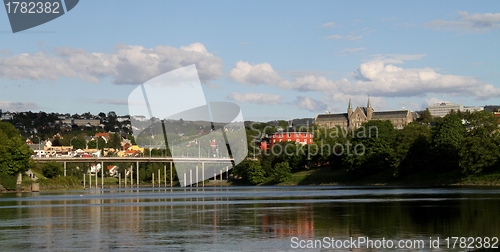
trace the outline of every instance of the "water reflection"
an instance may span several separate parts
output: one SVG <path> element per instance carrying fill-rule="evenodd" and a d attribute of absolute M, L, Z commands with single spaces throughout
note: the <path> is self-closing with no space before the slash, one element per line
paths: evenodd
<path fill-rule="evenodd" d="M 420 189 L 353 187 L 238 187 L 234 188 L 176 189 L 115 189 L 72 192 L 0 195 L 0 242 L 4 251 L 27 250 L 66 251 L 91 250 L 145 251 L 158 250 L 213 251 L 250 251 L 261 250 L 276 251 L 291 250 L 289 238 L 314 239 L 329 237 L 340 239 L 364 236 L 372 238 L 401 239 L 460 236 L 495 236 L 499 234 L 500 220 L 497 216 L 500 211 L 500 191 L 496 189 L 460 188 Z"/>

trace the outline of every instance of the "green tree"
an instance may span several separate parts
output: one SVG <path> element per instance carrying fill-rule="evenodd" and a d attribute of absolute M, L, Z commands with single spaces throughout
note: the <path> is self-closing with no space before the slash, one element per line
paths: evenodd
<path fill-rule="evenodd" d="M 86 139 L 81 136 L 77 136 L 79 137 L 73 138 L 70 142 L 70 144 L 72 144 L 74 149 L 85 149 L 86 145 Z"/>
<path fill-rule="evenodd" d="M 373 120 L 362 124 L 362 127 L 358 128 L 354 133 L 354 137 L 352 141 L 350 153 L 346 153 L 343 160 L 347 166 L 348 170 L 353 170 L 365 174 L 370 174 L 393 167 L 395 160 L 393 145 L 397 131 L 389 120 L 383 121 Z"/>
<path fill-rule="evenodd" d="M 467 131 L 459 150 L 459 165 L 464 174 L 475 174 L 483 172 L 492 168 L 498 162 L 500 155 L 500 145 L 497 119 L 493 115 L 492 113 L 484 111 L 480 111 L 472 113 L 468 112 L 462 113 L 463 123 Z"/>
<path fill-rule="evenodd" d="M 42 167 L 42 171 L 43 175 L 47 178 L 54 178 L 59 176 L 62 175 L 62 174 L 64 170 L 63 166 L 59 163 L 55 162 L 47 162 L 49 163 L 45 163 Z"/>
<path fill-rule="evenodd" d="M 394 165 L 395 169 L 394 174 L 396 176 L 404 175 L 416 171 L 418 171 L 426 167 L 428 162 L 430 141 L 431 137 L 431 128 L 427 125 L 420 125 L 416 123 L 412 123 L 398 131 L 395 139 L 394 146 L 395 161 Z"/>
<path fill-rule="evenodd" d="M 266 176 L 266 172 L 258 161 L 244 160 L 239 164 L 237 165 L 233 171 L 233 172 L 236 176 L 241 177 L 241 179 L 244 183 L 248 183 L 256 185 L 257 184 L 261 183 L 265 180 Z"/>
<path fill-rule="evenodd" d="M 0 121 L 0 173 L 11 176 L 17 174 L 17 173 L 26 171 L 28 169 L 30 162 L 30 158 L 33 152 L 26 143 L 21 137 L 19 133 L 14 126 L 8 123 Z"/>
<path fill-rule="evenodd" d="M 429 110 L 426 107 L 426 110 L 422 112 L 420 116 L 417 120 L 418 121 L 424 123 L 429 123 L 433 121 L 433 118 Z"/>
<path fill-rule="evenodd" d="M 115 134 L 110 134 L 110 139 L 108 141 L 107 146 L 108 148 L 121 149 L 121 143 L 122 139 L 120 135 L 117 133 L 113 133 Z"/>
<path fill-rule="evenodd" d="M 95 139 L 88 142 L 87 144 L 88 148 L 93 149 L 100 148 L 98 149 L 103 150 L 106 146 L 106 142 L 102 137 L 98 137 L 100 138 L 97 138 L 97 142 Z"/>
<path fill-rule="evenodd" d="M 282 163 L 277 163 L 273 169 L 272 175 L 275 182 L 280 183 L 286 182 L 287 181 L 291 178 L 292 172 L 292 170 L 288 163 L 289 162 L 280 162 Z"/>
<path fill-rule="evenodd" d="M 433 159 L 432 163 L 436 171 L 450 171 L 456 169 L 458 169 L 459 153 L 462 143 L 466 134 L 466 130 L 459 115 L 452 111 L 452 112 L 436 122 L 436 126 L 432 130 L 432 134 L 431 147 L 433 155 Z"/>

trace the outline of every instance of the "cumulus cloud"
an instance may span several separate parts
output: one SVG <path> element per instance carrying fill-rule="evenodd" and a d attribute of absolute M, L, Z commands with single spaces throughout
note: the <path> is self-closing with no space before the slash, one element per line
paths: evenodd
<path fill-rule="evenodd" d="M 253 64 L 245 62 L 238 62 L 231 72 L 231 77 L 237 81 L 253 85 L 260 84 L 301 91 L 315 91 L 332 94 L 372 96 L 383 97 L 405 97 L 424 96 L 428 94 L 437 94 L 458 95 L 482 99 L 486 99 L 500 96 L 500 89 L 490 84 L 469 76 L 442 74 L 431 68 L 406 68 L 399 66 L 407 60 L 414 60 L 422 58 L 424 54 L 412 55 L 396 54 L 398 55 L 379 55 L 374 59 L 360 64 L 357 70 L 353 72 L 352 79 L 343 78 L 336 80 L 331 80 L 322 76 L 312 75 L 306 75 L 288 80 L 278 74 L 269 63 Z"/>
<path fill-rule="evenodd" d="M 313 112 L 317 112 L 324 111 L 327 107 L 327 106 L 324 102 L 308 97 L 303 96 L 299 96 L 291 103 L 301 109 L 307 110 Z"/>
<path fill-rule="evenodd" d="M 4 112 L 21 112 L 40 109 L 40 105 L 39 107 L 36 103 L 30 102 L 16 102 L 4 101 L 0 101 L 0 109 Z"/>
<path fill-rule="evenodd" d="M 269 63 L 251 64 L 247 62 L 239 61 L 231 71 L 230 73 L 230 77 L 235 80 L 243 83 L 257 85 L 257 84 L 276 85 L 281 85 L 281 82 L 286 82 L 286 80 L 282 79 L 276 71 L 272 67 Z"/>
<path fill-rule="evenodd" d="M 332 28 L 337 26 L 337 24 L 333 22 L 329 22 L 322 24 L 321 27 L 328 28 Z"/>
<path fill-rule="evenodd" d="M 497 29 L 500 28 L 500 13 L 476 13 L 470 14 L 464 11 L 460 11 L 456 14 L 458 15 L 458 20 L 435 20 L 428 23 L 427 22 L 427 26 L 434 29 L 449 30 L 463 30 L 476 31 Z"/>
<path fill-rule="evenodd" d="M 351 53 L 360 52 L 365 50 L 365 48 L 361 47 L 357 48 L 346 48 L 340 51 L 342 53 Z"/>
<path fill-rule="evenodd" d="M 500 89 L 494 87 L 493 85 L 479 81 L 472 77 L 455 75 L 443 75 L 430 68 L 409 68 L 407 69 L 390 64 L 385 63 L 382 61 L 376 60 L 361 64 L 355 74 L 356 81 L 351 82 L 349 86 L 350 92 L 361 93 L 365 93 L 378 96 L 395 97 L 421 96 L 428 93 L 437 93 L 454 94 L 468 96 L 473 96 L 479 99 L 495 97 L 500 95 Z"/>
<path fill-rule="evenodd" d="M 204 45 L 200 43 L 193 44 L 177 48 L 169 46 L 159 46 L 152 48 L 146 48 L 141 46 L 117 45 L 112 53 L 88 52 L 83 49 L 65 47 L 56 49 L 53 53 L 49 54 L 42 52 L 31 54 L 21 54 L 0 58 L 0 77 L 10 79 L 55 80 L 62 77 L 76 77 L 91 82 L 97 82 L 101 79 L 111 77 L 115 84 L 138 84 L 164 73 L 187 65 L 196 64 L 201 80 L 206 82 L 218 78 L 223 75 L 223 69 L 222 60 L 208 52 Z"/>
<path fill-rule="evenodd" d="M 279 104 L 283 98 L 279 95 L 274 94 L 254 93 L 232 93 L 230 94 L 229 94 L 228 98 L 236 102 L 241 103 L 248 103 L 267 104 Z"/>
<path fill-rule="evenodd" d="M 338 40 L 342 39 L 354 41 L 360 40 L 363 36 L 361 35 L 356 35 L 350 34 L 352 35 L 346 35 L 346 36 L 335 34 L 337 35 L 332 35 L 327 37 L 327 39 L 334 40 Z"/>
<path fill-rule="evenodd" d="M 296 77 L 293 81 L 291 81 L 280 76 L 272 67 L 269 63 L 251 64 L 247 62 L 238 61 L 230 73 L 230 77 L 235 81 L 247 84 L 254 85 L 264 84 L 265 85 L 274 86 L 286 89 L 292 89 L 304 91 L 310 91 L 327 90 L 331 89 L 334 84 L 331 80 L 326 79 L 325 77 L 312 75 L 305 75 L 300 77 Z"/>
<path fill-rule="evenodd" d="M 102 104 L 119 105 L 129 105 L 129 100 L 123 99 L 100 99 L 93 101 L 98 104 Z"/>

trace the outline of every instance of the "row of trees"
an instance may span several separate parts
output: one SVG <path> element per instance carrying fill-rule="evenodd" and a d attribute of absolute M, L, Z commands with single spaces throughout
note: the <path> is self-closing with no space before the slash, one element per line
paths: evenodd
<path fill-rule="evenodd" d="M 258 184 L 265 181 L 284 182 L 290 177 L 291 172 L 309 168 L 315 166 L 329 165 L 334 169 L 343 169 L 352 173 L 354 178 L 372 175 L 378 173 L 386 173 L 395 179 L 400 179 L 412 174 L 424 172 L 438 175 L 453 172 L 466 176 L 496 171 L 500 171 L 500 130 L 497 119 L 490 113 L 485 111 L 475 112 L 453 112 L 442 118 L 433 118 L 426 110 L 417 122 L 412 123 L 400 130 L 394 128 L 390 121 L 381 121 L 373 120 L 365 123 L 359 128 L 353 131 L 346 132 L 339 127 L 330 129 L 312 127 L 309 130 L 314 132 L 314 145 L 303 146 L 292 143 L 276 143 L 271 150 L 261 154 L 257 160 L 248 160 L 237 166 L 234 172 L 236 177 L 249 184 Z M 254 147 L 250 144 L 250 153 Z"/>
<path fill-rule="evenodd" d="M 379 136 L 369 138 L 356 136 L 350 140 L 355 144 L 360 144 L 364 146 L 366 151 L 363 155 L 349 155 L 341 157 L 342 166 L 351 171 L 368 174 L 390 169 L 395 177 L 403 176 L 424 170 L 428 170 L 435 174 L 446 172 L 459 171 L 465 175 L 485 173 L 496 169 L 500 172 L 500 131 L 497 120 L 490 112 L 481 111 L 472 113 L 468 112 L 453 112 L 442 118 L 437 118 L 430 124 L 413 123 L 400 130 L 395 130 L 389 121 L 371 121 L 365 124 L 364 127 L 377 126 Z"/>

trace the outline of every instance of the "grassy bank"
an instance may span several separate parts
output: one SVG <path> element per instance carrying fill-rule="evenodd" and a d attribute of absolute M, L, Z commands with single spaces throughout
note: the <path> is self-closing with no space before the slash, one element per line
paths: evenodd
<path fill-rule="evenodd" d="M 500 173 L 494 173 L 466 176 L 459 172 L 451 172 L 436 174 L 431 171 L 424 171 L 403 177 L 395 178 L 392 173 L 385 171 L 368 175 L 360 175 L 340 169 L 334 170 L 328 166 L 294 172 L 286 182 L 277 184 L 270 178 L 259 185 L 281 185 L 294 186 L 317 185 L 346 185 L 353 186 L 360 185 L 415 186 L 445 186 L 452 185 L 475 186 L 500 186 Z M 44 191 L 51 190 L 83 190 L 83 180 L 75 177 L 58 177 L 50 179 L 45 178 L 40 174 L 36 174 L 39 179 L 35 182 L 40 184 L 40 189 Z M 237 186 L 242 184 L 235 181 L 234 182 L 205 180 L 205 186 Z M 104 186 L 110 188 L 119 186 L 119 182 L 117 178 L 104 178 Z M 23 186 L 27 189 L 32 182 L 27 176 L 23 180 Z M 142 182 L 139 184 L 144 187 L 152 186 L 152 183 Z M 98 177 L 97 187 L 101 187 L 102 181 Z M 91 183 L 94 188 L 96 184 L 94 176 Z M 87 189 L 89 185 L 89 178 L 87 175 L 86 180 Z M 173 186 L 179 186 L 176 182 Z M 122 187 L 124 184 L 124 180 L 122 180 Z M 157 182 L 154 186 L 158 186 Z M 127 184 L 130 185 L 130 180 Z"/>
<path fill-rule="evenodd" d="M 465 176 L 459 172 L 449 172 L 436 174 L 431 171 L 424 171 L 406 176 L 395 178 L 391 172 L 385 171 L 369 175 L 362 175 L 340 169 L 334 170 L 330 167 L 326 166 L 318 168 L 295 172 L 288 181 L 278 185 L 379 185 L 402 186 L 435 186 L 458 185 L 485 186 L 500 186 L 500 173 L 494 173 Z M 272 181 L 267 181 L 262 184 L 270 185 Z"/>

